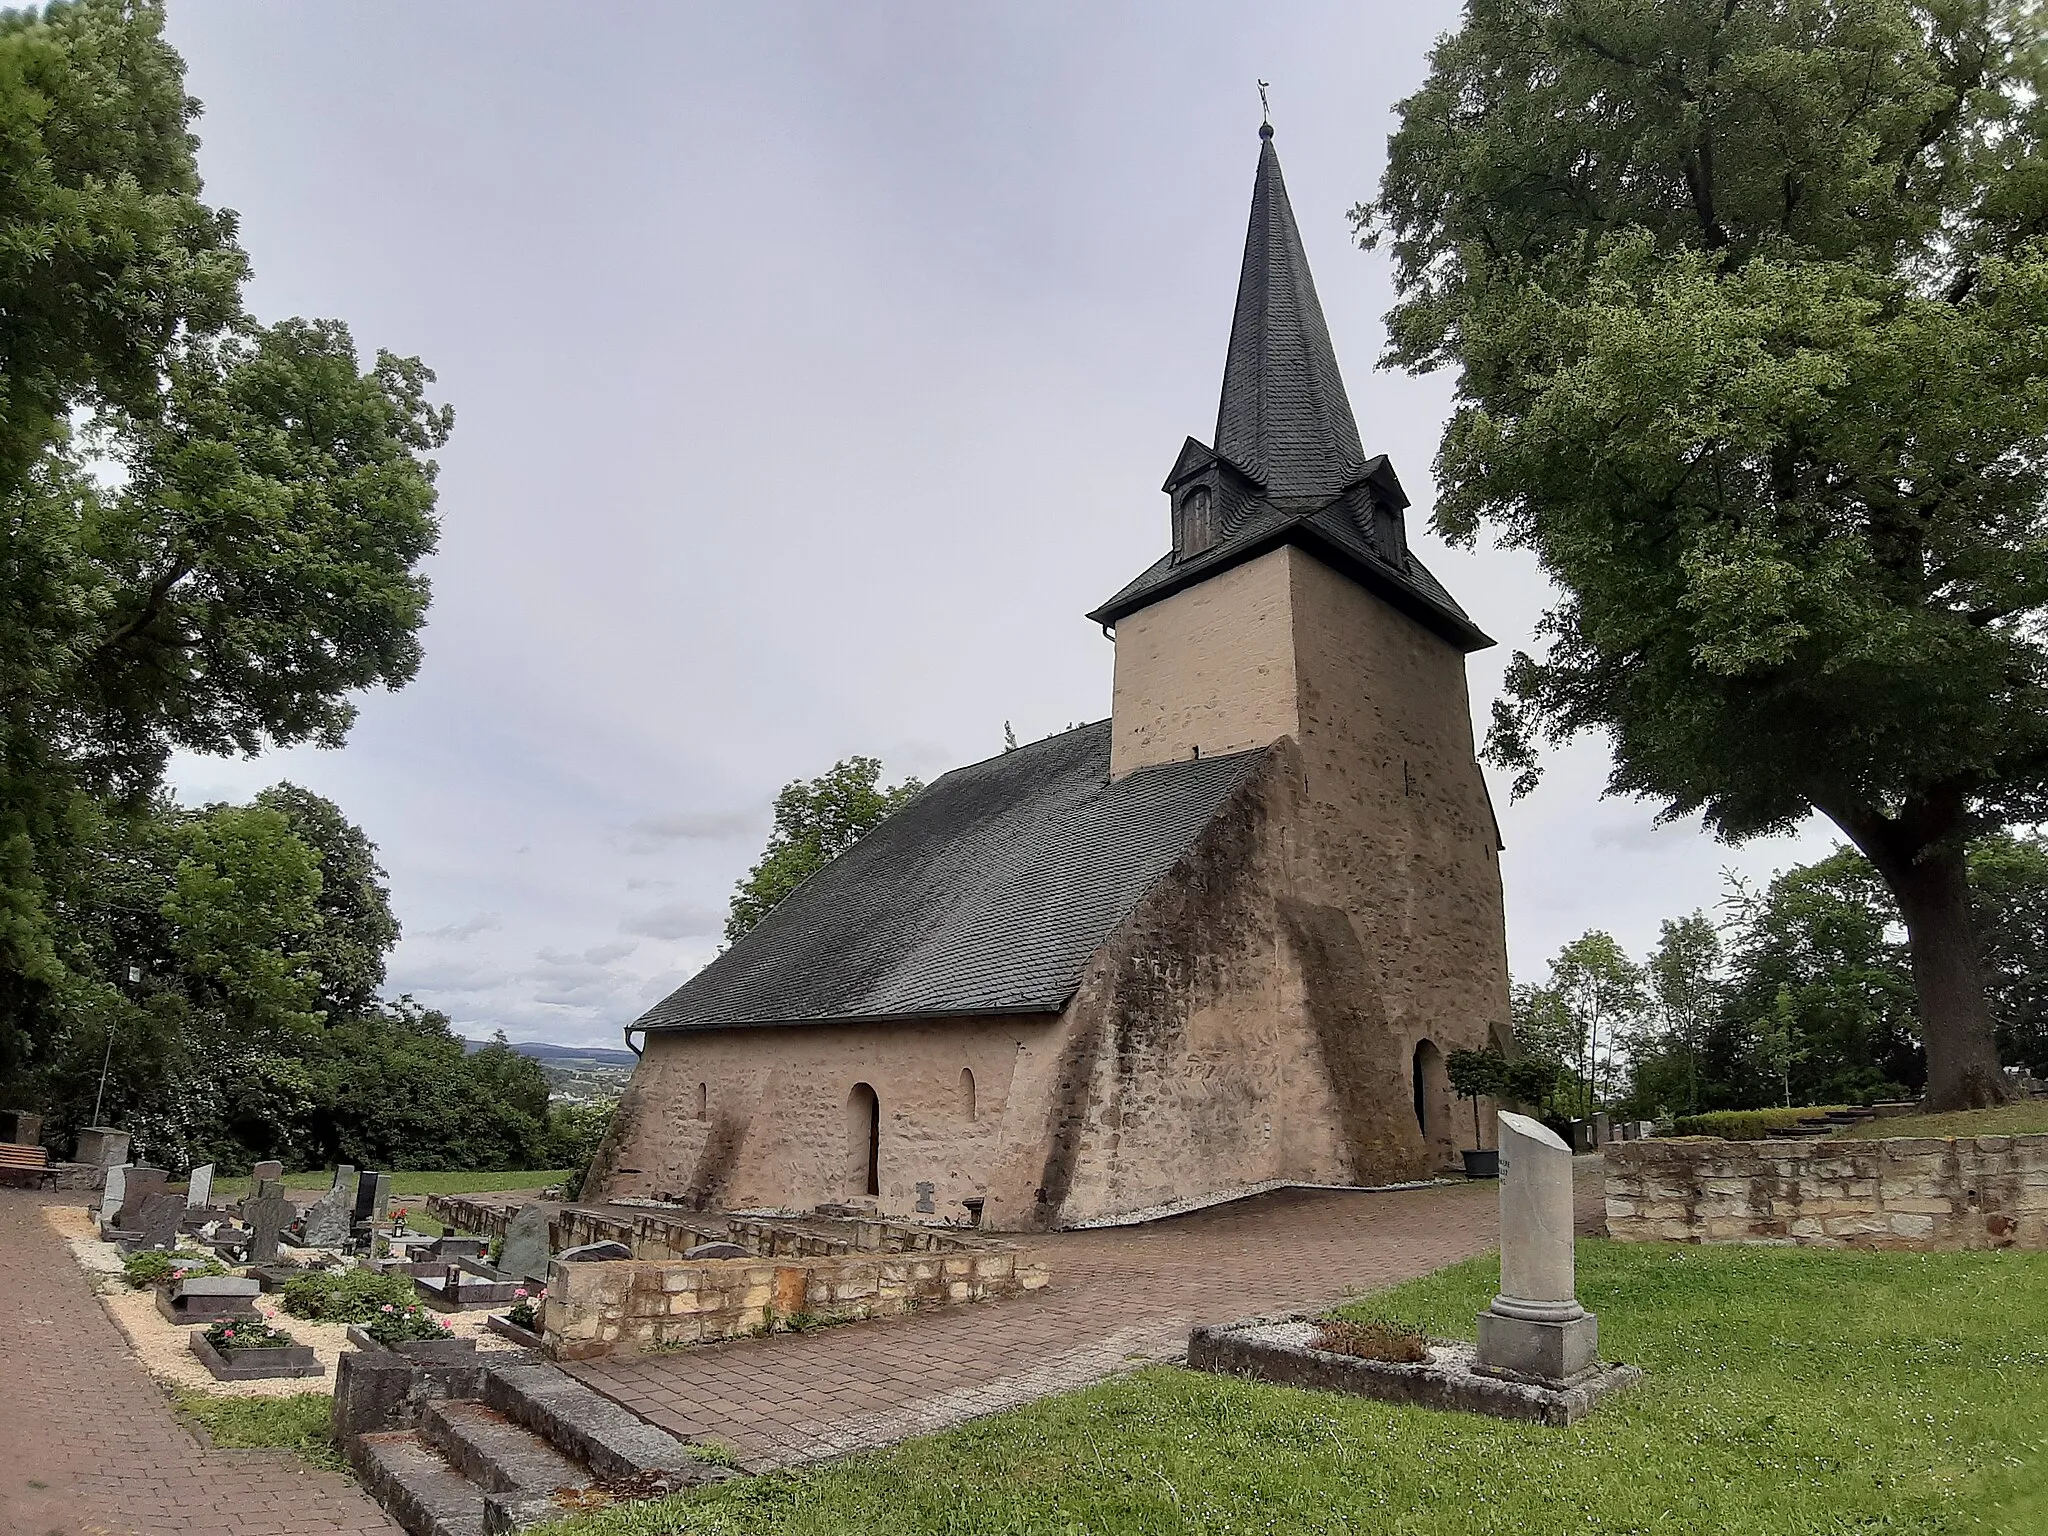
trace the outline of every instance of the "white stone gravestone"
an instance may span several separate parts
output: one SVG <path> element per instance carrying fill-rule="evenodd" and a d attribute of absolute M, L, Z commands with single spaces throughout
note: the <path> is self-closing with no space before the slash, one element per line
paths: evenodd
<path fill-rule="evenodd" d="M 1572 1148 L 1539 1122 L 1517 1113 L 1499 1114 L 1501 1267 L 1501 1291 L 1478 1320 L 1478 1366 L 1548 1383 L 1560 1383 L 1592 1368 L 1597 1360 L 1597 1320 L 1576 1298 Z"/>
<path fill-rule="evenodd" d="M 189 1175 L 187 1203 L 189 1209 L 204 1209 L 210 1202 L 211 1185 L 215 1164 L 209 1163 L 192 1169 Z"/>
<path fill-rule="evenodd" d="M 119 1212 L 125 1198 L 125 1189 L 128 1171 L 133 1165 L 125 1162 L 106 1169 L 99 1214 L 101 1222 L 112 1223 Z"/>

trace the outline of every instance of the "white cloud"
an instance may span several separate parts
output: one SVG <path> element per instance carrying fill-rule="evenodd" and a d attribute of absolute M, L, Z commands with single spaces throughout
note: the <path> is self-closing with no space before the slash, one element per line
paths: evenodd
<path fill-rule="evenodd" d="M 620 932 L 667 940 L 715 935 L 723 932 L 724 913 L 716 909 L 689 902 L 675 902 L 627 916 L 620 924 Z"/>
<path fill-rule="evenodd" d="M 433 940 L 461 942 L 481 933 L 499 930 L 503 925 L 502 915 L 495 912 L 480 912 L 462 921 L 422 931 L 407 936 Z"/>
<path fill-rule="evenodd" d="M 757 833 L 764 822 L 760 813 L 750 810 L 730 810 L 717 812 L 680 812 L 639 818 L 613 830 L 609 839 L 614 847 L 630 855 L 643 856 L 664 853 L 678 843 L 727 841 Z"/>

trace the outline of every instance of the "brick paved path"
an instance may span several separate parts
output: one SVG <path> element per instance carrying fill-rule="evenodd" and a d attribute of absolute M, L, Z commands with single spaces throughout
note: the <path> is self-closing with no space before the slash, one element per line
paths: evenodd
<path fill-rule="evenodd" d="M 1497 1239 L 1497 1186 L 1486 1183 L 1392 1193 L 1293 1191 L 1276 1193 L 1145 1227 L 1059 1234 L 1028 1240 L 1028 1247 L 1051 1267 L 1052 1285 L 1034 1296 L 898 1319 L 698 1348 L 669 1355 L 635 1355 L 569 1367 L 593 1387 L 676 1433 L 724 1440 L 756 1471 L 884 1444 L 1101 1379 L 1134 1364 L 1181 1355 L 1190 1325 L 1314 1305 L 1349 1291 L 1381 1288 L 1492 1249 Z M 1576 1169 L 1580 1231 L 1602 1231 L 1600 1160 L 1585 1157 Z"/>
<path fill-rule="evenodd" d="M 182 1425 L 93 1294 L 65 1245 L 40 1214 L 48 1196 L 0 1190 L 0 1536 L 286 1536 L 290 1533 L 395 1536 L 397 1529 L 348 1477 L 316 1471 L 283 1452 L 207 1448 Z"/>

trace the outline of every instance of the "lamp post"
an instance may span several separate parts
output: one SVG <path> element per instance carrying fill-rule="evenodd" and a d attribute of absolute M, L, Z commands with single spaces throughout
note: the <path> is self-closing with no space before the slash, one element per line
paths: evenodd
<path fill-rule="evenodd" d="M 99 1125 L 111 1061 L 111 1051 L 115 1029 L 115 1022 L 110 1018 L 107 1030 L 107 1036 L 102 1069 L 92 1122 L 95 1126 Z M 127 979 L 131 986 L 139 985 L 142 979 L 141 967 L 130 965 L 127 971 Z"/>

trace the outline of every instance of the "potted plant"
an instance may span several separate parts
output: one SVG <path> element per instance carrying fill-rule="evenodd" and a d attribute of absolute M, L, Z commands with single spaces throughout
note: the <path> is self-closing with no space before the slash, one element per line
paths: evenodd
<path fill-rule="evenodd" d="M 543 1309 L 548 1293 L 543 1287 L 533 1291 L 522 1288 L 516 1290 L 514 1303 L 503 1316 L 492 1314 L 486 1320 L 491 1331 L 530 1347 L 540 1347 L 543 1341 Z"/>
<path fill-rule="evenodd" d="M 1498 1178 L 1498 1150 L 1477 1145 L 1482 1139 L 1479 1098 L 1500 1095 L 1508 1066 L 1505 1058 L 1495 1051 L 1457 1050 L 1448 1055 L 1446 1064 L 1451 1085 L 1458 1096 L 1472 1099 L 1476 1146 L 1462 1151 L 1467 1178 Z"/>

